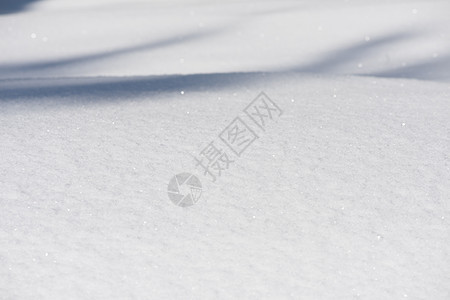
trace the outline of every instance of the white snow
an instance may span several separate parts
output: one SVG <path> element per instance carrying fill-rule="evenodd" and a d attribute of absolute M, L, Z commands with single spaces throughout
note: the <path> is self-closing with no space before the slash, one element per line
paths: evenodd
<path fill-rule="evenodd" d="M 0 292 L 0 299 L 186 299 L 238 298 L 243 299 L 449 299 L 450 270 L 450 25 L 448 1 L 208 1 L 42 0 L 31 3 L 26 9 L 0 14 Z M 245 120 L 244 108 L 263 90 L 284 112 L 263 131 L 252 127 L 260 137 L 212 183 L 193 160 L 238 115 Z M 204 187 L 200 201 L 193 206 L 180 208 L 168 199 L 167 184 L 174 175 L 183 172 L 196 174 Z"/>

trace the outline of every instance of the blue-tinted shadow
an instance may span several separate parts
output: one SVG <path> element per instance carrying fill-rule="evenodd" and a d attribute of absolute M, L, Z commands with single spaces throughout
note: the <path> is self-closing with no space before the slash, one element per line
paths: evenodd
<path fill-rule="evenodd" d="M 27 9 L 27 8 L 31 3 L 39 1 L 40 0 L 0 0 L 0 15 L 5 14 L 16 13 Z"/>

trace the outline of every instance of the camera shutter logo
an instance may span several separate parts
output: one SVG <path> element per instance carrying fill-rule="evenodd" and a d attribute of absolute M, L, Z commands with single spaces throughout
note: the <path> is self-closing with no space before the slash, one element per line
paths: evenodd
<path fill-rule="evenodd" d="M 172 178 L 169 183 L 168 188 L 168 195 L 171 201 L 175 204 L 182 207 L 190 206 L 195 204 L 199 199 L 201 195 L 202 191 L 202 186 L 200 181 L 197 177 L 192 174 L 188 173 L 180 173 Z"/>

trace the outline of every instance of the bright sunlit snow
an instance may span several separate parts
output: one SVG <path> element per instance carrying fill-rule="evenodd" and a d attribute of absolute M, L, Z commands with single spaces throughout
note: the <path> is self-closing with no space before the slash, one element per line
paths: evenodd
<path fill-rule="evenodd" d="M 0 299 L 397 299 L 450 299 L 450 3 L 446 1 L 328 1 L 242 1 L 6 0 L 0 6 Z M 213 141 L 232 161 L 213 181 L 196 161 Z M 260 127 L 244 110 L 263 91 L 283 111 L 259 109 L 275 115 Z M 243 153 L 233 153 L 224 143 L 238 116 L 258 138 L 238 140 Z M 177 176 L 174 188 L 169 185 L 175 174 L 190 173 L 201 181 L 201 190 L 193 180 L 188 189 Z M 170 200 L 191 192 L 195 205 L 180 208 Z"/>

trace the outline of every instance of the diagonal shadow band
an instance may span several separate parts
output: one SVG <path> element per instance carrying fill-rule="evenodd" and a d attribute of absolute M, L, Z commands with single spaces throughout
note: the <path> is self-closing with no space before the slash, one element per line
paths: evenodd
<path fill-rule="evenodd" d="M 395 43 L 410 39 L 418 35 L 418 33 L 406 32 L 402 31 L 389 34 L 378 38 L 344 47 L 340 49 L 328 52 L 325 56 L 318 60 L 309 64 L 297 65 L 287 69 L 286 71 L 295 71 L 304 72 L 321 73 L 333 71 L 340 66 L 350 62 L 354 61 L 367 55 L 371 52 L 373 52 L 385 46 L 391 46 Z"/>
<path fill-rule="evenodd" d="M 82 78 L 42 79 L 18 80 L 0 80 L 0 103 L 4 103 L 13 102 L 17 100 L 24 101 L 42 101 L 42 99 L 50 98 L 57 99 L 68 102 L 76 98 L 77 104 L 81 101 L 88 102 L 114 101 L 133 98 L 144 94 L 150 97 L 155 94 L 162 93 L 179 92 L 183 90 L 196 91 L 207 91 L 213 87 L 217 89 L 227 88 L 235 86 L 239 84 L 249 84 L 265 77 L 267 73 L 251 72 L 245 73 L 225 73 L 203 74 L 156 76 L 116 77 L 90 77 Z"/>
<path fill-rule="evenodd" d="M 411 78 L 415 79 L 428 80 L 445 81 L 450 80 L 450 54 L 437 57 L 427 61 L 418 62 L 418 63 L 398 68 L 374 73 L 366 74 L 368 76 L 380 77 L 385 78 Z"/>
<path fill-rule="evenodd" d="M 326 55 L 314 62 L 307 64 L 299 64 L 279 71 L 290 72 L 296 72 L 320 74 L 342 74 L 360 76 L 369 76 L 391 78 L 400 78 L 426 80 L 441 81 L 448 81 L 450 78 L 450 53 L 445 53 L 438 57 L 420 61 L 407 66 L 387 68 L 383 71 L 364 73 L 345 72 L 339 71 L 340 67 L 350 64 L 357 65 L 357 61 L 375 53 L 384 53 L 381 51 L 388 51 L 399 43 L 410 40 L 417 37 L 421 37 L 425 32 L 397 31 L 372 40 L 347 46 L 327 53 Z"/>
<path fill-rule="evenodd" d="M 34 2 L 40 1 L 38 0 L 1 0 L 0 3 L 0 15 L 5 14 L 16 13 L 20 11 L 26 10 L 28 6 Z"/>
<path fill-rule="evenodd" d="M 178 92 L 182 90 L 199 91 L 208 91 L 211 87 L 218 88 L 228 88 L 256 82 L 262 78 L 276 79 L 278 75 L 311 73 L 325 75 L 331 72 L 339 64 L 349 62 L 385 45 L 389 45 L 401 40 L 411 38 L 414 34 L 406 32 L 397 32 L 372 41 L 367 43 L 354 45 L 333 52 L 328 56 L 311 64 L 273 72 L 239 72 L 160 76 L 114 77 L 60 78 L 35 79 L 31 80 L 0 80 L 0 102 L 23 101 L 41 101 L 47 97 L 67 102 L 84 101 L 92 102 L 128 99 L 144 94 L 151 96 L 159 92 Z M 441 80 L 450 79 L 450 55 L 443 55 L 438 59 L 425 61 L 403 68 L 395 68 L 378 73 L 370 74 L 361 74 L 357 76 L 397 77 L 416 79 L 433 80 Z M 128 51 L 139 51 L 148 47 L 162 47 L 181 42 L 178 36 L 145 45 L 120 49 L 105 55 L 119 55 Z M 37 64 L 28 67 L 34 68 L 64 66 L 68 64 L 76 63 L 80 60 L 88 61 L 97 59 L 96 55 L 87 57 L 75 58 L 66 61 Z M 215 30 L 210 32 L 194 33 L 184 36 L 184 41 L 204 37 L 219 31 Z"/>
<path fill-rule="evenodd" d="M 213 28 L 215 29 L 204 30 L 180 34 L 154 41 L 144 43 L 136 45 L 119 48 L 111 51 L 107 51 L 86 55 L 72 57 L 64 59 L 52 60 L 27 64 L 6 64 L 0 65 L 0 76 L 4 78 L 10 78 L 15 73 L 52 70 L 60 70 L 76 65 L 86 64 L 101 60 L 114 58 L 121 55 L 130 54 L 138 52 L 149 51 L 157 49 L 176 45 L 210 37 L 225 31 L 228 29 L 226 28 Z"/>

